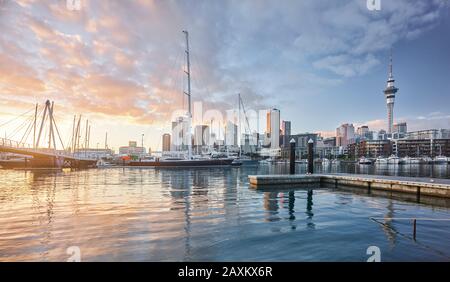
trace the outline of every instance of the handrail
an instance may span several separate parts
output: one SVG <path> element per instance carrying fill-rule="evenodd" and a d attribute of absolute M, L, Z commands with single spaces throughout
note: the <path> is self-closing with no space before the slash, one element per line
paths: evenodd
<path fill-rule="evenodd" d="M 0 144 L 1 146 L 15 149 L 23 150 L 28 152 L 43 153 L 52 154 L 57 156 L 61 156 L 81 160 L 93 160 L 88 158 L 87 158 L 79 156 L 75 157 L 74 154 L 54 150 L 54 149 L 39 148 L 35 149 L 31 144 L 28 144 L 23 142 L 19 142 L 12 140 L 0 137 Z"/>

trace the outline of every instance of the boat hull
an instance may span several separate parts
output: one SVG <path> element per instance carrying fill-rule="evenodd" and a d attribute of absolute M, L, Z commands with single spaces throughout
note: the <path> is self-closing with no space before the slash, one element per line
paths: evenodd
<path fill-rule="evenodd" d="M 0 163 L 0 167 L 6 169 L 25 168 L 28 166 L 30 166 L 29 162 L 27 162 L 24 160 L 1 160 Z"/>
<path fill-rule="evenodd" d="M 146 161 L 148 162 L 131 161 L 128 166 L 139 166 L 162 167 L 206 167 L 227 166 L 231 166 L 234 159 L 213 159 L 211 160 L 188 160 L 156 161 Z"/>

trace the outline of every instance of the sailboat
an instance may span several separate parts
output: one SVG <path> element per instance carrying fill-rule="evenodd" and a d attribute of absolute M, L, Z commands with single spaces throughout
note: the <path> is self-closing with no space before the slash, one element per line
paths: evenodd
<path fill-rule="evenodd" d="M 222 157 L 215 158 L 213 157 L 205 159 L 206 158 L 193 158 L 192 153 L 191 134 L 192 128 L 191 121 L 192 117 L 191 104 L 191 92 L 190 71 L 189 48 L 189 36 L 188 31 L 182 31 L 185 35 L 186 41 L 186 64 L 187 68 L 186 72 L 188 83 L 188 92 L 184 94 L 188 96 L 188 111 L 187 115 L 188 125 L 186 132 L 187 133 L 188 147 L 188 154 L 187 158 L 155 158 L 155 160 L 144 161 L 142 160 L 136 161 L 132 161 L 128 164 L 131 166 L 141 166 L 164 167 L 206 167 L 227 166 L 231 166 L 233 162 L 234 158 L 220 158 Z"/>

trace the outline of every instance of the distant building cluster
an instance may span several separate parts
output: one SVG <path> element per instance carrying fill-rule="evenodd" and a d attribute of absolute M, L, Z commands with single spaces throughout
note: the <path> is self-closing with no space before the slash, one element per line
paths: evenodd
<path fill-rule="evenodd" d="M 291 121 L 281 120 L 281 114 L 279 109 L 275 108 L 268 109 L 266 113 L 265 129 L 261 132 L 257 131 L 241 133 L 240 125 L 230 121 L 223 125 L 217 124 L 212 121 L 208 124 L 202 125 L 196 125 L 190 140 L 187 131 L 190 127 L 185 117 L 180 117 L 172 122 L 172 133 L 165 133 L 162 137 L 162 152 L 169 152 L 187 151 L 189 142 L 191 142 L 193 153 L 198 155 L 206 153 L 217 152 L 238 153 L 248 155 L 258 155 L 285 158 L 289 157 L 291 140 L 295 141 L 296 158 L 306 158 L 309 139 L 313 141 L 317 158 L 331 158 L 388 157 L 393 155 L 400 157 L 431 157 L 443 155 L 450 156 L 450 129 L 433 129 L 410 132 L 406 122 L 394 122 L 394 108 L 395 96 L 399 89 L 394 86 L 392 56 L 391 54 L 387 83 L 383 92 L 387 107 L 386 130 L 371 130 L 367 124 L 356 127 L 351 123 L 345 123 L 336 128 L 336 132 L 334 137 L 325 138 L 316 133 L 303 133 L 293 134 Z"/>

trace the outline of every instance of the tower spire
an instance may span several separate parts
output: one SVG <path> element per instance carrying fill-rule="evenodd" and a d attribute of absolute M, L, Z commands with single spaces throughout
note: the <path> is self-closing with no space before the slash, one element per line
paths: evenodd
<path fill-rule="evenodd" d="M 392 47 L 390 50 L 390 55 L 389 70 L 389 79 L 392 79 L 393 77 L 393 70 L 392 55 Z"/>
<path fill-rule="evenodd" d="M 393 122 L 395 95 L 398 90 L 399 89 L 394 86 L 393 70 L 392 72 L 393 67 L 392 58 L 392 47 L 390 51 L 389 68 L 389 77 L 388 75 L 387 85 L 384 91 L 385 99 L 386 97 L 387 109 L 387 131 L 390 135 L 391 134 L 393 130 Z"/>

